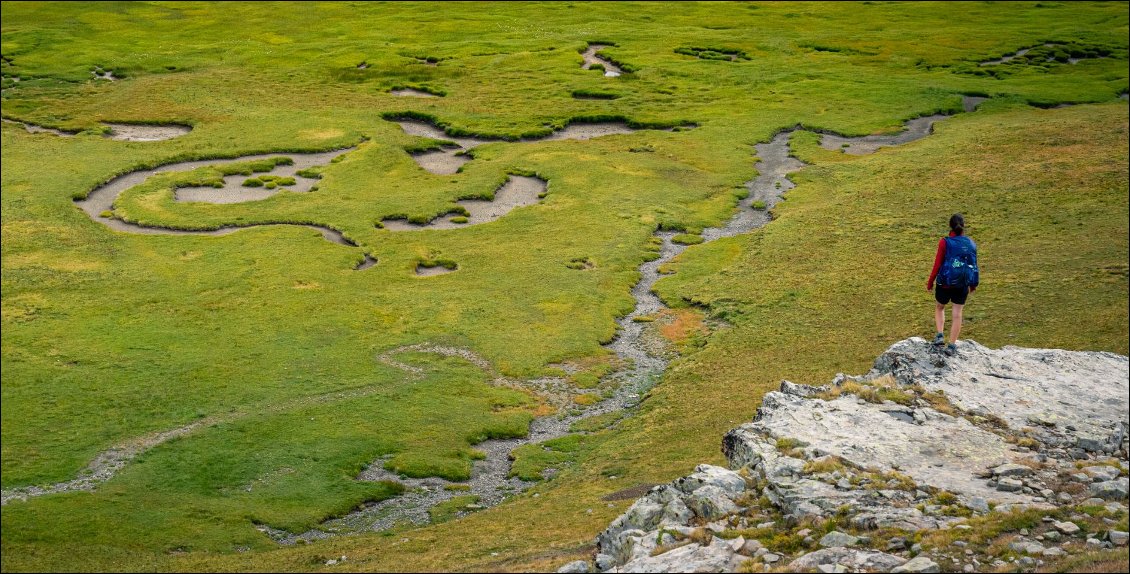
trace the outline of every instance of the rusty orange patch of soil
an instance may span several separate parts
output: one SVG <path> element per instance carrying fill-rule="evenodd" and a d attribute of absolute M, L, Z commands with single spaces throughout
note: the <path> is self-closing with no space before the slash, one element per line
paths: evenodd
<path fill-rule="evenodd" d="M 704 321 L 704 316 L 700 311 L 692 309 L 666 309 L 661 312 L 657 322 L 660 334 L 666 339 L 676 344 L 684 342 L 694 334 L 708 334 L 708 329 Z"/>

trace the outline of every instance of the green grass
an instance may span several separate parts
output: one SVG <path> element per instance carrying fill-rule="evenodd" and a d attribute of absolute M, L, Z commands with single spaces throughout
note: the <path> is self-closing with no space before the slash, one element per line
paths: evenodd
<path fill-rule="evenodd" d="M 451 520 L 458 517 L 458 513 L 465 513 L 475 511 L 474 507 L 479 501 L 479 497 L 474 495 L 467 495 L 463 496 L 457 496 L 436 505 L 429 509 L 428 513 L 432 523 L 437 524 Z M 468 509 L 469 504 L 474 508 Z"/>
<path fill-rule="evenodd" d="M 628 476 L 634 484 L 665 482 L 704 462 L 717 462 L 720 433 L 752 417 L 762 394 L 783 378 L 822 385 L 837 371 L 862 372 L 890 342 L 931 329 L 925 269 L 949 213 L 962 210 L 982 251 L 984 282 L 967 307 L 966 335 L 983 343 L 1127 351 L 1126 102 L 1043 110 L 1028 104 L 1108 102 L 1127 90 L 1126 4 L 785 4 L 337 4 L 91 4 L 3 3 L 3 117 L 82 132 L 68 139 L 2 125 L 2 481 L 4 488 L 68 480 L 109 445 L 213 415 L 228 420 L 150 450 L 95 492 L 49 496 L 3 506 L 2 567 L 5 571 L 96 569 L 310 570 L 315 556 L 349 556 L 348 567 L 362 569 L 547 569 L 574 558 L 629 501 L 602 501 Z M 417 476 L 467 477 L 477 439 L 522 435 L 537 406 L 528 394 L 494 386 L 476 366 L 426 353 L 403 357 L 428 373 L 416 383 L 374 357 L 399 345 L 430 342 L 471 348 L 508 376 L 547 375 L 551 362 L 572 361 L 584 366 L 572 382 L 593 389 L 613 367 L 600 343 L 613 338 L 616 317 L 629 312 L 640 262 L 657 258 L 656 227 L 693 235 L 730 218 L 739 187 L 754 177 L 753 145 L 796 125 L 854 135 L 896 130 L 906 118 L 960 108 L 961 93 L 994 96 L 975 113 L 946 120 L 925 140 L 861 158 L 818 148 L 815 136 L 795 135 L 793 153 L 810 163 L 762 231 L 689 247 L 656 289 L 673 306 L 694 305 L 725 324 L 677 361 L 632 417 L 608 416 L 576 425 L 586 438 L 555 478 L 501 506 L 401 536 L 363 535 L 280 549 L 253 528 L 256 522 L 298 530 L 396 492 L 352 479 L 364 465 L 390 454 L 389 468 Z M 339 229 L 360 248 L 332 245 L 313 230 L 289 227 L 253 228 L 223 237 L 119 235 L 90 220 L 71 203 L 114 175 L 177 161 L 285 151 L 319 151 L 358 146 L 323 169 L 316 194 L 279 194 L 253 204 L 174 203 L 170 190 L 183 182 L 215 183 L 223 169 L 160 176 L 121 197 L 115 215 L 152 224 L 199 229 L 255 223 L 312 223 Z M 377 226 L 388 216 L 423 221 L 456 211 L 459 198 L 490 196 L 508 173 L 538 173 L 553 190 L 539 205 L 517 210 L 494 222 L 455 230 L 392 233 Z M 408 154 L 443 144 L 406 135 L 386 117 L 434 118 L 452 136 L 478 134 L 509 140 L 481 145 L 459 175 L 424 173 Z M 1045 41 L 1111 54 L 1074 64 L 1019 64 L 991 75 L 975 75 L 976 63 Z M 619 119 L 640 127 L 698 126 L 577 141 L 518 142 L 576 121 Z M 192 133 L 164 142 L 117 142 L 100 137 L 107 120 L 193 125 Z M 600 38 L 603 56 L 632 72 L 613 79 L 581 69 L 580 50 Z M 441 254 L 461 268 L 441 281 L 416 281 L 412 268 Z M 675 53 L 691 46 L 740 51 L 750 58 L 726 61 Z M 387 93 L 398 86 L 428 90 L 443 98 L 401 98 Z M 364 272 L 352 271 L 363 250 L 381 262 Z M 129 80 L 91 81 L 95 65 Z M 611 100 L 576 99 L 574 93 L 619 93 Z M 271 167 L 240 165 L 248 177 Z"/>

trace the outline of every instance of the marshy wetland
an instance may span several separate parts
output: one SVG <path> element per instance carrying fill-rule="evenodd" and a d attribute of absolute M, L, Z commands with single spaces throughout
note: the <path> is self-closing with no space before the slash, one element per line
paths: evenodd
<path fill-rule="evenodd" d="M 683 475 L 702 460 L 722 461 L 716 437 L 754 415 L 762 395 L 786 379 L 817 384 L 840 372 L 860 372 L 893 341 L 929 331 L 929 295 L 921 290 L 946 216 L 963 211 L 982 252 L 985 285 L 967 310 L 966 335 L 982 343 L 1128 352 L 1127 7 L 1108 3 L 869 3 L 573 4 L 127 4 L 5 3 L 2 8 L 2 300 L 3 570 L 309 570 L 325 568 L 376 570 L 545 570 L 591 554 L 593 537 L 649 486 Z"/>

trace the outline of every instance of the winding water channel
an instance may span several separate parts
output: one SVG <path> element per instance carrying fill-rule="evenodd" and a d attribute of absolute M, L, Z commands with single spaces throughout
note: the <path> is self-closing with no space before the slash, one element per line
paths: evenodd
<path fill-rule="evenodd" d="M 633 311 L 618 320 L 618 335 L 607 346 L 626 366 L 605 378 L 614 390 L 612 396 L 592 406 L 579 409 L 569 401 L 569 385 L 563 378 L 544 378 L 527 381 L 516 381 L 497 376 L 488 362 L 467 350 L 423 345 L 395 350 L 379 359 L 393 366 L 389 356 L 402 351 L 429 352 L 463 357 L 495 376 L 495 384 L 506 385 L 518 384 L 543 396 L 558 398 L 559 413 L 533 420 L 527 437 L 482 442 L 474 447 L 487 456 L 473 463 L 472 477 L 466 490 L 449 490 L 451 482 L 438 478 L 415 479 L 399 476 L 384 469 L 387 458 L 378 459 L 358 476 L 358 480 L 398 482 L 406 487 L 404 495 L 378 502 L 367 504 L 345 516 L 328 520 L 315 529 L 296 534 L 260 525 L 259 529 L 277 542 L 285 545 L 359 532 L 385 530 L 404 523 L 422 525 L 429 522 L 429 508 L 459 496 L 473 495 L 478 499 L 457 515 L 493 506 L 534 484 L 510 476 L 511 453 L 520 446 L 540 443 L 569 434 L 574 424 L 584 419 L 635 407 L 645 392 L 658 382 L 667 368 L 669 360 L 646 342 L 645 331 L 649 323 L 635 321 L 638 317 L 656 314 L 666 308 L 652 289 L 660 277 L 659 269 L 688 248 L 673 242 L 674 231 L 658 231 L 654 234 L 661 242 L 659 258 L 639 265 L 641 279 L 630 291 L 636 302 Z M 748 196 L 739 203 L 737 212 L 723 227 L 705 229 L 702 235 L 706 242 L 749 232 L 770 222 L 768 213 L 795 184 L 786 177 L 806 165 L 789 154 L 789 143 L 795 130 L 781 131 L 768 142 L 756 146 L 758 176 L 747 184 Z M 931 133 L 933 123 L 948 116 L 930 116 L 909 121 L 904 131 L 894 135 L 853 138 L 825 135 L 822 144 L 825 148 L 841 149 L 848 153 L 870 153 L 884 146 L 897 145 L 922 138 Z M 979 100 L 966 105 L 975 108 Z"/>
<path fill-rule="evenodd" d="M 632 312 L 618 320 L 618 335 L 606 347 L 615 353 L 624 367 L 608 375 L 603 382 L 614 390 L 609 398 L 588 407 L 579 407 L 571 400 L 578 391 L 563 378 L 553 377 L 519 381 L 498 375 L 489 362 L 466 349 L 424 344 L 394 349 L 379 355 L 375 360 L 403 371 L 409 379 L 423 376 L 421 369 L 396 360 L 403 352 L 419 352 L 461 357 L 483 369 L 497 385 L 520 386 L 541 396 L 558 408 L 558 413 L 532 420 L 527 437 L 482 442 L 474 446 L 486 456 L 473 463 L 472 477 L 460 491 L 446 488 L 453 483 L 437 478 L 412 479 L 395 475 L 384 469 L 385 458 L 376 460 L 356 478 L 360 480 L 399 482 L 406 487 L 406 494 L 365 506 L 307 532 L 296 534 L 261 525 L 256 527 L 282 545 L 358 532 L 384 530 L 403 523 L 424 524 L 429 521 L 428 510 L 438 503 L 469 494 L 479 498 L 466 512 L 493 506 L 534 484 L 510 476 L 510 453 L 520 446 L 539 443 L 569 434 L 573 425 L 586 418 L 635 408 L 643 394 L 659 380 L 668 366 L 668 359 L 645 342 L 646 323 L 634 319 L 655 314 L 666 308 L 652 290 L 660 276 L 659 269 L 688 248 L 672 242 L 673 232 L 656 231 L 660 246 L 659 258 L 640 264 L 641 279 L 630 291 L 636 302 Z M 704 230 L 702 236 L 706 242 L 755 230 L 771 221 L 768 212 L 794 184 L 786 177 L 806 165 L 789 155 L 789 141 L 796 129 L 780 132 L 768 142 L 756 146 L 758 176 L 746 184 L 750 194 L 738 204 L 736 214 L 723 226 Z M 349 149 L 314 154 L 267 154 L 220 161 L 183 162 L 117 177 L 76 203 L 93 219 L 117 231 L 140 233 L 225 235 L 241 228 L 229 227 L 213 231 L 184 231 L 145 227 L 102 216 L 121 192 L 140 183 L 153 174 L 283 155 L 294 159 L 293 166 L 286 166 L 289 173 L 328 162 Z M 98 456 L 77 479 L 44 487 L 25 487 L 3 491 L 3 502 L 70 490 L 89 490 L 106 480 L 138 454 L 176 436 L 183 435 L 222 419 L 213 418 L 161 433 L 154 433 L 116 445 Z M 904 131 L 895 135 L 852 138 L 825 134 L 822 146 L 851 153 L 869 153 L 887 145 L 897 145 L 927 136 L 935 122 L 947 116 L 931 116 L 909 121 Z M 584 139 L 621 132 L 621 128 L 605 125 L 556 134 L 552 139 Z M 410 134 L 438 138 L 435 127 L 410 121 L 400 124 Z M 332 229 L 313 226 L 331 241 L 353 245 Z M 481 140 L 442 137 L 467 148 L 485 142 Z M 310 399 L 319 401 L 349 398 L 335 395 Z M 979 100 L 966 100 L 966 109 L 975 108 Z M 276 405 L 271 411 L 284 411 L 287 405 Z"/>

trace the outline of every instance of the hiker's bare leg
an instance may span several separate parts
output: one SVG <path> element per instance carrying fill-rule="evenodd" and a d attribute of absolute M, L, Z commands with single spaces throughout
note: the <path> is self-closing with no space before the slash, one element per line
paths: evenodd
<path fill-rule="evenodd" d="M 953 304 L 952 309 L 951 343 L 955 343 L 958 339 L 962 326 L 964 305 Z"/>
<path fill-rule="evenodd" d="M 945 317 L 945 305 L 936 302 L 935 322 L 936 326 L 936 332 L 940 333 L 944 333 Z"/>

